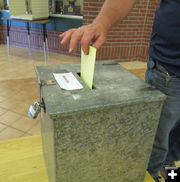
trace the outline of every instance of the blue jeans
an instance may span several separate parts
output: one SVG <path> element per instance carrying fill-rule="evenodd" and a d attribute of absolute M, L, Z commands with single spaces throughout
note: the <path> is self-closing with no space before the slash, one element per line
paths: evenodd
<path fill-rule="evenodd" d="M 158 173 L 162 168 L 163 164 L 170 164 L 180 160 L 180 79 L 175 76 L 169 75 L 165 68 L 164 68 L 151 58 L 150 58 L 148 62 L 148 67 L 146 73 L 146 82 L 147 82 L 168 96 L 164 103 L 161 114 L 154 142 L 153 147 L 148 166 L 148 170 L 150 174 L 154 177 L 156 177 Z"/>

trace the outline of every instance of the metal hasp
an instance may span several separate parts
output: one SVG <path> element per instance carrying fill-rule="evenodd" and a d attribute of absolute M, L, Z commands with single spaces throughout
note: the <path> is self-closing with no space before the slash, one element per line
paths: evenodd
<path fill-rule="evenodd" d="M 41 109 L 41 124 L 43 148 L 44 156 L 50 182 L 143 182 L 153 143 L 154 138 L 158 123 L 162 106 L 166 96 L 149 85 L 113 61 L 98 61 L 95 66 L 94 85 L 94 89 L 88 89 L 79 76 L 80 68 L 80 64 L 72 64 L 36 67 L 36 72 L 38 80 L 54 80 L 53 73 L 68 72 L 72 72 L 83 86 L 83 89 L 71 91 L 62 90 L 58 84 L 54 85 L 46 85 L 39 87 L 40 97 L 44 102 L 45 110 Z"/>
<path fill-rule="evenodd" d="M 34 104 L 30 105 L 29 111 L 28 109 L 28 115 L 31 117 L 29 118 L 36 119 L 41 110 L 41 108 L 45 110 L 45 106 L 43 101 L 42 99 L 38 102 L 37 100 Z M 41 91 L 41 87 L 47 85 L 45 86 L 50 85 L 54 85 L 56 84 L 55 80 L 38 80 L 38 84 L 40 88 Z M 41 98 L 41 94 L 40 97 L 38 98 Z"/>

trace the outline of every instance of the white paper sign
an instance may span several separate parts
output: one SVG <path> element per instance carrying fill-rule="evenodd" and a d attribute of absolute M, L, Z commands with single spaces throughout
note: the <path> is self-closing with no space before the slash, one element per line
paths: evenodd
<path fill-rule="evenodd" d="M 70 73 L 53 73 L 54 76 L 57 82 L 62 89 L 69 90 L 74 90 L 81 89 L 84 87 L 81 84 L 72 73 L 73 72 L 68 72 Z"/>

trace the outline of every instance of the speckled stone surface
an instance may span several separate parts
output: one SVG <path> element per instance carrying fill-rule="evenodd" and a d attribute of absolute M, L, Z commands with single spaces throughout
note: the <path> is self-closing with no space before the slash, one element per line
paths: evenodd
<path fill-rule="evenodd" d="M 73 72 L 77 79 L 83 84 L 84 88 L 80 90 L 72 91 L 67 91 L 63 90 L 57 85 L 46 85 L 41 87 L 41 95 L 45 104 L 45 109 L 41 113 L 41 123 L 43 146 L 44 154 L 50 182 L 139 182 L 143 182 L 149 157 L 151 152 L 153 141 L 165 95 L 154 89 L 131 73 L 124 69 L 119 65 L 111 61 L 96 62 L 94 82 L 94 89 L 89 90 L 78 75 L 80 71 L 80 64 L 46 66 L 36 67 L 36 71 L 39 82 L 43 80 L 54 80 L 53 73 L 64 72 Z"/>

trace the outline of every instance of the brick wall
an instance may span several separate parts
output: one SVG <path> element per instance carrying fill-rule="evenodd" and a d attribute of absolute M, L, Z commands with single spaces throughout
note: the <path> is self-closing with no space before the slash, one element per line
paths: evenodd
<path fill-rule="evenodd" d="M 155 11 L 160 1 L 158 0 L 139 0 L 136 4 L 133 9 L 125 19 L 112 28 L 113 29 L 109 32 L 107 40 L 103 47 L 98 51 L 97 58 L 100 59 L 114 59 L 120 61 L 138 60 L 147 61 L 149 43 L 151 32 Z M 83 23 L 86 24 L 91 23 L 98 13 L 102 5 L 105 0 L 85 0 L 84 7 L 84 16 Z"/>
<path fill-rule="evenodd" d="M 125 19 L 112 28 L 108 35 L 106 43 L 104 44 L 102 48 L 98 50 L 97 55 L 97 59 L 101 60 L 105 60 L 112 59 L 119 61 L 132 61 L 136 60 L 147 61 L 148 53 L 149 42 L 155 10 L 158 6 L 160 1 L 158 0 L 138 0 L 136 4 L 133 9 Z M 84 0 L 84 9 L 83 24 L 87 24 L 92 22 L 92 20 L 96 17 L 102 6 L 105 0 Z M 27 33 L 25 28 L 12 26 L 10 33 L 10 43 L 17 46 L 26 47 L 28 46 L 27 41 Z M 48 31 L 48 42 L 50 51 L 59 53 L 68 54 L 68 46 L 62 47 L 58 36 L 61 32 L 52 31 Z M 43 49 L 42 42 L 42 34 L 41 30 L 37 29 L 31 29 L 31 48 L 39 49 Z M 6 26 L 0 26 L 0 42 L 6 42 L 4 37 L 6 33 Z M 80 45 L 77 50 L 73 55 L 78 57 L 80 54 Z M 4 31 L 4 36 L 2 36 L 3 34 Z"/>

